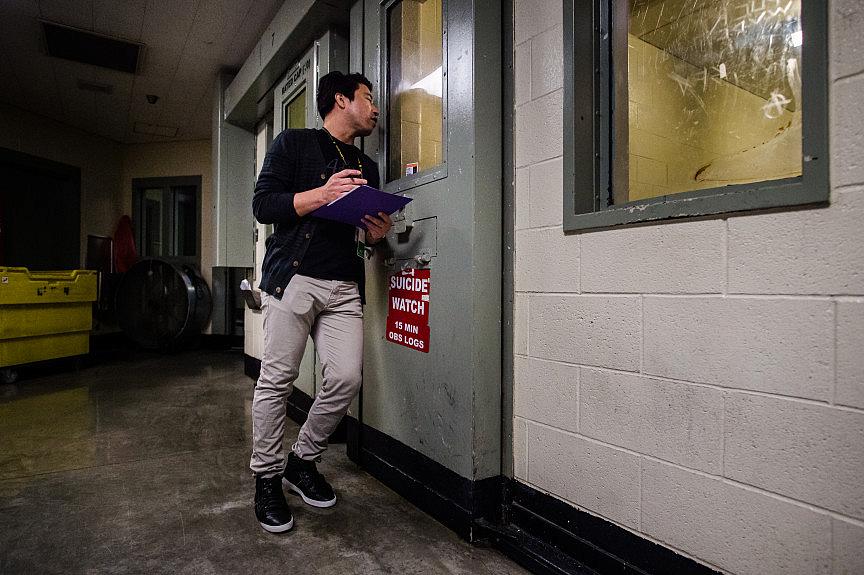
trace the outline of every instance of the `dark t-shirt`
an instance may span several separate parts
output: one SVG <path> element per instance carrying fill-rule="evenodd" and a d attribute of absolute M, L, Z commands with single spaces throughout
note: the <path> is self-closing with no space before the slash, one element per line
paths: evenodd
<path fill-rule="evenodd" d="M 356 255 L 356 244 L 355 227 L 351 225 L 324 219 L 317 219 L 318 224 L 297 273 L 319 279 L 360 282 L 364 273 L 364 260 Z M 375 165 L 363 162 L 360 150 L 354 146 L 343 143 L 331 137 L 324 129 L 318 131 L 318 141 L 328 167 L 325 173 L 326 178 L 343 169 L 360 169 L 371 187 L 379 188 L 380 181 Z"/>

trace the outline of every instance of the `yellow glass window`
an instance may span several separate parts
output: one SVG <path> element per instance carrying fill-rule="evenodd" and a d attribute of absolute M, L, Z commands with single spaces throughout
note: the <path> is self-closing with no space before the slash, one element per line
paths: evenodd
<path fill-rule="evenodd" d="M 286 122 L 285 129 L 306 128 L 306 88 L 304 87 L 285 107 L 283 116 Z"/>
<path fill-rule="evenodd" d="M 392 181 L 417 172 L 427 170 L 443 163 L 442 135 L 443 131 L 442 113 L 443 105 L 443 49 L 442 0 L 403 0 L 390 8 L 388 16 L 388 87 L 388 153 L 387 180 Z"/>
<path fill-rule="evenodd" d="M 803 41 L 800 23 L 802 0 L 629 0 L 626 74 L 615 78 L 613 189 L 616 203 L 722 186 L 796 177 L 802 174 L 801 48 Z"/>

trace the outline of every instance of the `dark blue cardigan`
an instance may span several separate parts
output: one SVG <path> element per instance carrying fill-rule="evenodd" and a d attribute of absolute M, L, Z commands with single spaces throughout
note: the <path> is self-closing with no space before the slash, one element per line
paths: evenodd
<path fill-rule="evenodd" d="M 266 241 L 266 252 L 262 265 L 262 276 L 259 288 L 279 300 L 302 261 L 317 226 L 317 219 L 307 216 L 299 217 L 294 207 L 294 194 L 320 187 L 330 175 L 326 168 L 326 160 L 319 144 L 319 131 L 312 129 L 290 129 L 282 132 L 273 141 L 265 157 L 255 188 L 252 205 L 255 219 L 262 224 L 274 224 L 274 232 Z M 376 163 L 364 154 L 362 158 L 363 165 L 372 167 L 368 174 L 369 185 L 379 187 L 378 168 Z M 365 278 L 361 278 L 360 289 L 361 300 L 365 303 Z"/>

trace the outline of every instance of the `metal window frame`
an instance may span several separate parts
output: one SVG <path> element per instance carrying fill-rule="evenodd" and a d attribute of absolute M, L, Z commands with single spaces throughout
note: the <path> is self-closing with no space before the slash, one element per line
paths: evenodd
<path fill-rule="evenodd" d="M 390 100 L 389 85 L 390 81 L 389 64 L 390 57 L 389 50 L 390 44 L 389 29 L 391 8 L 405 0 L 380 0 L 381 23 L 380 34 L 381 39 L 380 62 L 381 108 L 380 123 L 384 139 L 381 148 L 383 172 L 382 189 L 390 193 L 400 193 L 448 177 L 448 139 L 447 135 L 448 117 L 448 16 L 448 0 L 442 0 L 442 152 L 443 162 L 437 166 L 387 182 L 390 156 L 390 140 L 389 119 Z"/>
<path fill-rule="evenodd" d="M 828 79 L 827 4 L 819 1 L 802 1 L 802 23 L 806 39 L 802 47 L 803 107 L 802 177 L 720 187 L 674 194 L 609 206 L 612 143 L 611 132 L 611 94 L 613 77 L 610 45 L 614 23 L 611 14 L 611 0 L 596 0 L 589 2 L 563 0 L 564 74 L 563 147 L 563 227 L 565 231 L 578 231 L 637 223 L 807 205 L 827 205 L 830 198 L 828 120 Z"/>
<path fill-rule="evenodd" d="M 135 222 L 135 240 L 139 250 L 143 250 L 144 242 L 144 226 L 140 225 L 144 213 L 143 204 L 143 190 L 148 189 L 162 189 L 163 204 L 168 208 L 163 225 L 168 232 L 167 239 L 167 247 L 169 252 L 173 253 L 176 249 L 175 227 L 176 209 L 176 196 L 172 187 L 183 186 L 195 186 L 196 216 L 196 253 L 191 256 L 165 255 L 159 258 L 175 263 L 191 264 L 200 267 L 201 253 L 201 244 L 202 182 L 201 176 L 178 176 L 172 177 L 132 178 L 133 195 L 133 222 Z"/>

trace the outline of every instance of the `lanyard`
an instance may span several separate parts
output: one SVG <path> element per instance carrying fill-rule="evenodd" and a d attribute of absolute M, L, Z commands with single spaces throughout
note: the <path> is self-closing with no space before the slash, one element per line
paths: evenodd
<path fill-rule="evenodd" d="M 338 144 L 331 134 L 325 129 L 328 134 L 340 157 L 346 167 L 350 167 L 343 152 Z M 361 177 L 363 172 L 363 168 L 361 160 L 359 154 L 357 157 L 358 170 L 361 172 Z"/>

